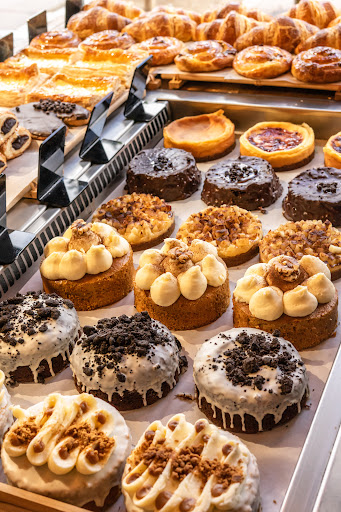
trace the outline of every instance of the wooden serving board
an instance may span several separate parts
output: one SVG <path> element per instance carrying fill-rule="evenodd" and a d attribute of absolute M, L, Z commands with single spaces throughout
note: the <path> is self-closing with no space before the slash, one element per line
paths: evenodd
<path fill-rule="evenodd" d="M 11 208 L 24 196 L 30 192 L 31 184 L 37 177 L 38 173 L 38 158 L 40 141 L 33 140 L 29 149 L 19 157 L 9 161 L 8 166 L 4 172 L 7 178 L 6 203 L 7 212 Z M 86 125 L 78 127 L 69 128 L 66 138 L 65 149 L 65 155 L 69 153 L 78 144 L 82 142 L 86 129 Z M 124 103 L 128 96 L 128 91 L 123 91 L 112 104 L 109 109 L 108 115 L 112 113 Z"/>

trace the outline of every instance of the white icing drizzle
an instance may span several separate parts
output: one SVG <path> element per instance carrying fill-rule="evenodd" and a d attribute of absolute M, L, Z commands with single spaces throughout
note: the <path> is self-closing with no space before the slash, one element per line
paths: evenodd
<path fill-rule="evenodd" d="M 238 334 L 242 332 L 249 334 L 263 334 L 270 342 L 274 337 L 264 331 L 248 328 L 235 328 L 217 335 L 206 342 L 199 348 L 194 360 L 193 369 L 194 380 L 198 390 L 199 407 L 201 407 L 203 397 L 210 404 L 213 410 L 214 417 L 216 417 L 216 408 L 220 409 L 222 413 L 224 428 L 234 428 L 234 415 L 239 415 L 242 420 L 242 429 L 245 430 L 245 414 L 251 415 L 257 420 L 259 431 L 262 431 L 262 420 L 266 414 L 273 414 L 276 424 L 280 421 L 284 412 L 289 405 L 296 404 L 300 412 L 300 403 L 305 393 L 309 396 L 308 378 L 304 365 L 298 366 L 290 375 L 293 381 L 292 391 L 288 394 L 281 394 L 279 379 L 283 374 L 279 367 L 273 368 L 262 366 L 257 373 L 266 379 L 262 390 L 248 386 L 241 386 L 235 385 L 228 379 L 223 362 L 212 360 L 227 351 L 240 345 L 234 341 Z M 288 351 L 292 359 L 301 360 L 300 356 L 292 344 L 282 338 L 278 338 L 281 345 L 278 354 Z M 230 425 L 226 424 L 226 413 L 230 415 Z M 268 393 L 268 389 L 272 389 L 272 393 Z M 228 337 L 221 337 L 222 334 Z"/>

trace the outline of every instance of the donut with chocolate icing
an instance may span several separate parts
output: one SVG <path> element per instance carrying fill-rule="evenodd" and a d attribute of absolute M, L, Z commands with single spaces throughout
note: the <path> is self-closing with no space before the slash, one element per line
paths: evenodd
<path fill-rule="evenodd" d="M 297 221 L 310 219 L 311 220 L 318 219 L 324 221 L 328 220 L 335 226 L 341 226 L 341 183 L 340 170 L 329 167 L 320 167 L 304 171 L 294 178 L 289 182 L 287 195 L 283 201 L 283 212 L 285 217 L 289 220 Z"/>
<path fill-rule="evenodd" d="M 25 127 L 31 134 L 32 138 L 38 140 L 43 140 L 50 136 L 51 134 L 62 126 L 66 126 L 64 124 L 57 116 L 54 112 L 45 112 L 34 108 L 33 103 L 30 103 L 22 105 L 16 107 L 12 110 L 19 122 L 21 126 Z"/>
<path fill-rule="evenodd" d="M 308 378 L 304 364 L 299 354 L 291 343 L 280 337 L 279 331 L 272 334 L 259 330 L 239 328 L 220 333 L 204 343 L 199 349 L 195 357 L 193 368 L 199 408 L 219 427 L 237 432 L 253 433 L 269 430 L 290 420 L 300 412 L 309 395 Z"/>
<path fill-rule="evenodd" d="M 155 148 L 141 151 L 138 155 L 133 158 L 127 171 L 126 186 L 129 194 L 134 192 L 141 193 L 147 193 L 155 195 L 168 201 L 182 200 L 190 196 L 198 189 L 201 182 L 201 173 L 197 167 L 194 157 L 189 153 L 183 150 L 174 148 Z"/>
<path fill-rule="evenodd" d="M 266 207 L 274 203 L 282 193 L 282 187 L 277 176 L 274 172 L 271 165 L 265 160 L 257 157 L 241 156 L 235 159 L 230 159 L 224 160 L 214 165 L 207 171 L 201 197 L 206 204 L 212 206 L 231 205 L 233 204 L 248 210 L 255 210 L 260 207 Z"/>
<path fill-rule="evenodd" d="M 38 103 L 33 103 L 33 109 L 47 113 L 52 112 L 56 114 L 58 118 L 62 120 L 65 123 L 70 126 L 76 126 L 83 125 L 87 123 L 90 117 L 90 111 L 82 106 L 75 103 L 69 102 L 65 102 L 58 100 L 45 99 L 41 99 Z"/>
<path fill-rule="evenodd" d="M 85 391 L 105 400 L 120 410 L 131 410 L 152 404 L 160 398 L 166 396 L 178 381 L 183 368 L 187 366 L 186 356 L 181 356 L 181 347 L 180 343 L 163 324 L 150 318 L 147 312 L 142 312 L 130 317 L 123 315 L 117 318 L 102 319 L 94 326 L 85 326 L 83 335 L 75 347 L 71 362 L 71 366 L 76 386 L 79 392 Z"/>

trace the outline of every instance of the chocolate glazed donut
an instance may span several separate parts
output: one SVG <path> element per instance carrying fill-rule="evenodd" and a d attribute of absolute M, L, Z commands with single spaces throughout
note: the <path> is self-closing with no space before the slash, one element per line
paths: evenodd
<path fill-rule="evenodd" d="M 289 182 L 287 195 L 283 201 L 283 211 L 284 215 L 287 219 L 295 221 L 304 220 L 313 220 L 315 219 L 324 221 L 328 220 L 335 226 L 341 226 L 341 183 L 340 170 L 330 167 L 320 167 L 304 171 L 294 178 Z"/>
<path fill-rule="evenodd" d="M 227 159 L 212 166 L 207 172 L 202 192 L 202 200 L 208 205 L 212 206 L 231 205 L 235 205 L 248 210 L 254 210 L 260 207 L 266 207 L 272 204 L 280 197 L 282 190 L 279 180 L 272 167 L 266 160 L 256 157 L 241 156 L 235 159 Z"/>

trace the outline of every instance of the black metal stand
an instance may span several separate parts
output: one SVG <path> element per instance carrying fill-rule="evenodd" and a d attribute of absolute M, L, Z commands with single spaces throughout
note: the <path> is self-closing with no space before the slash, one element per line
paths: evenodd
<path fill-rule="evenodd" d="M 38 182 L 37 197 L 39 201 L 50 206 L 59 207 L 65 207 L 70 205 L 70 203 L 76 199 L 88 185 L 86 182 L 65 178 L 63 176 L 64 152 L 66 127 L 62 126 L 50 136 L 40 145 L 39 152 Z"/>
<path fill-rule="evenodd" d="M 11 264 L 15 259 L 29 244 L 35 237 L 35 234 L 10 230 L 7 228 L 6 207 L 6 176 L 1 174 L 0 179 L 0 264 Z"/>
<path fill-rule="evenodd" d="M 127 119 L 131 119 L 137 122 L 147 122 L 154 118 L 159 113 L 159 107 L 155 108 L 155 104 L 148 104 L 143 101 L 146 89 L 146 84 L 148 75 L 148 71 L 146 71 L 146 67 L 153 56 L 149 56 L 136 67 L 132 81 L 128 97 L 125 106 L 124 114 Z"/>
<path fill-rule="evenodd" d="M 46 11 L 44 10 L 39 13 L 27 21 L 28 29 L 29 42 L 31 42 L 33 38 L 47 31 L 47 24 Z"/>
<path fill-rule="evenodd" d="M 69 20 L 73 15 L 81 11 L 81 10 L 83 6 L 83 0 L 66 0 L 65 7 L 65 27 L 66 27 Z"/>
<path fill-rule="evenodd" d="M 13 55 L 13 33 L 10 33 L 0 38 L 0 62 L 2 62 Z"/>

